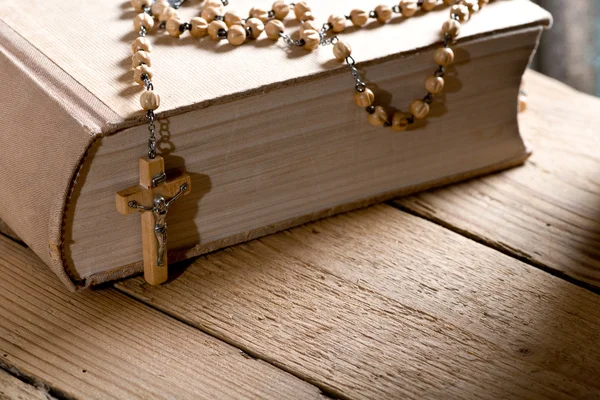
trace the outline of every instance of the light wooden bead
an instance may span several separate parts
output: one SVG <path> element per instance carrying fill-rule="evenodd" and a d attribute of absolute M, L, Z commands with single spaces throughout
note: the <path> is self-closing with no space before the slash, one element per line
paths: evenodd
<path fill-rule="evenodd" d="M 273 14 L 274 12 L 274 17 L 279 20 L 283 20 L 289 14 L 290 10 L 290 6 L 283 0 L 278 0 L 273 3 L 272 8 Z"/>
<path fill-rule="evenodd" d="M 147 52 L 142 50 L 143 51 L 138 51 L 133 54 L 132 59 L 132 68 L 136 68 L 140 65 L 144 64 L 150 67 L 151 65 L 151 58 L 150 53 Z"/>
<path fill-rule="evenodd" d="M 280 37 L 280 33 L 283 33 L 285 29 L 283 22 L 277 19 L 276 19 L 269 21 L 265 26 L 265 31 L 267 35 L 268 38 L 275 41 L 279 39 Z"/>
<path fill-rule="evenodd" d="M 352 50 L 351 46 L 347 43 L 342 41 L 337 41 L 333 47 L 333 51 L 334 55 L 337 60 L 342 61 L 346 60 L 351 54 Z"/>
<path fill-rule="evenodd" d="M 434 53 L 433 57 L 436 64 L 443 66 L 447 66 L 453 63 L 455 56 L 453 50 L 449 48 L 445 48 L 443 47 L 435 50 Z"/>
<path fill-rule="evenodd" d="M 165 23 L 171 18 L 176 17 L 178 16 L 177 12 L 173 7 L 169 7 L 163 11 L 164 12 L 160 14 L 158 18 L 159 23 Z"/>
<path fill-rule="evenodd" d="M 264 24 L 260 19 L 256 18 L 251 18 L 246 21 L 246 27 L 249 27 L 251 31 L 251 36 L 249 36 L 253 39 L 256 39 L 262 34 L 265 29 L 265 25 Z"/>
<path fill-rule="evenodd" d="M 305 43 L 303 47 L 308 50 L 314 50 L 318 48 L 320 44 L 321 38 L 319 34 L 316 30 L 304 30 L 301 34 L 301 38 L 303 39 Z"/>
<path fill-rule="evenodd" d="M 445 83 L 443 78 L 441 77 L 432 76 L 427 79 L 425 83 L 425 87 L 427 91 L 428 92 L 432 94 L 438 94 L 442 92 L 444 88 Z"/>
<path fill-rule="evenodd" d="M 456 0 L 443 0 L 443 2 L 445 5 L 449 5 L 450 6 L 455 4 L 456 2 Z"/>
<path fill-rule="evenodd" d="M 424 11 L 430 11 L 434 9 L 437 5 L 438 4 L 438 0 L 423 0 L 421 7 Z"/>
<path fill-rule="evenodd" d="M 153 76 L 153 70 L 148 66 L 143 64 L 138 66 L 133 70 L 133 78 L 135 82 L 142 86 L 145 84 L 142 78 L 142 77 L 145 73 L 151 81 Z"/>
<path fill-rule="evenodd" d="M 222 8 L 220 8 L 212 6 L 206 6 L 203 10 L 201 14 L 201 17 L 205 19 L 209 23 L 215 20 L 216 17 L 222 15 Z"/>
<path fill-rule="evenodd" d="M 480 8 L 478 2 L 478 0 L 461 0 L 463 5 L 467 6 L 467 7 L 469 10 L 470 14 L 472 14 L 478 12 Z"/>
<path fill-rule="evenodd" d="M 133 23 L 134 23 L 134 28 L 136 32 L 139 32 L 143 26 L 147 31 L 149 31 L 153 28 L 154 24 L 154 19 L 147 14 L 145 13 L 141 13 L 135 16 Z"/>
<path fill-rule="evenodd" d="M 151 52 L 152 50 L 152 46 L 148 38 L 144 37 L 137 37 L 132 44 L 131 49 L 132 47 L 132 53 L 135 53 L 142 50 L 147 52 Z"/>
<path fill-rule="evenodd" d="M 393 116 L 391 126 L 392 130 L 396 132 L 401 132 L 406 130 L 409 126 L 409 119 L 407 115 L 401 112 L 396 112 Z"/>
<path fill-rule="evenodd" d="M 166 25 L 165 27 L 167 32 L 171 37 L 178 38 L 182 35 L 183 31 L 180 28 L 183 23 L 184 23 L 183 20 L 178 17 L 173 17 L 168 20 L 167 19 Z"/>
<path fill-rule="evenodd" d="M 356 105 L 362 108 L 366 108 L 372 105 L 374 101 L 375 97 L 373 92 L 369 89 L 365 87 L 365 90 L 361 92 L 355 92 L 354 97 L 354 98 Z"/>
<path fill-rule="evenodd" d="M 359 9 L 353 9 L 350 14 L 350 19 L 353 25 L 357 27 L 361 27 L 365 25 L 368 21 L 369 19 L 369 15 L 366 11 Z"/>
<path fill-rule="evenodd" d="M 317 25 L 315 21 L 304 21 L 301 27 L 301 32 L 307 30 L 312 30 L 319 31 L 319 27 Z"/>
<path fill-rule="evenodd" d="M 142 12 L 145 7 L 149 7 L 151 5 L 151 1 L 149 0 L 131 0 L 131 3 L 134 9 L 139 12 Z"/>
<path fill-rule="evenodd" d="M 389 7 L 386 5 L 379 5 L 374 10 L 377 16 L 378 21 L 382 23 L 385 23 L 392 19 L 393 15 L 393 10 Z"/>
<path fill-rule="evenodd" d="M 389 117 L 387 113 L 383 107 L 381 106 L 376 106 L 375 111 L 371 114 L 368 115 L 368 121 L 374 126 L 383 126 L 387 123 L 389 122 Z"/>
<path fill-rule="evenodd" d="M 205 6 L 206 7 L 214 7 L 220 9 L 222 9 L 223 5 L 222 1 L 220 0 L 207 0 Z"/>
<path fill-rule="evenodd" d="M 342 15 L 331 15 L 328 20 L 333 32 L 338 33 L 342 32 L 345 30 L 346 26 L 346 17 Z"/>
<path fill-rule="evenodd" d="M 207 31 L 210 37 L 214 40 L 221 40 L 221 36 L 220 38 L 219 33 L 221 30 L 227 31 L 227 26 L 224 21 L 217 20 L 213 20 L 208 26 L 208 27 Z"/>
<path fill-rule="evenodd" d="M 464 22 L 469 20 L 470 15 L 468 7 L 464 5 L 460 4 L 456 4 L 451 7 L 450 13 L 451 11 L 451 15 L 453 15 L 457 16 L 460 22 Z"/>
<path fill-rule="evenodd" d="M 160 106 L 160 96 L 153 91 L 145 91 L 140 98 L 140 103 L 142 108 L 147 111 L 152 110 L 157 110 Z"/>
<path fill-rule="evenodd" d="M 444 23 L 442 27 L 442 33 L 444 34 L 448 34 L 452 37 L 454 38 L 458 36 L 460 34 L 461 26 L 460 22 L 457 21 L 453 19 L 450 19 L 445 22 Z"/>
<path fill-rule="evenodd" d="M 204 18 L 200 17 L 195 17 L 190 20 L 191 30 L 190 28 L 190 33 L 193 37 L 198 38 L 200 38 L 206 35 L 208 27 L 208 23 Z"/>
<path fill-rule="evenodd" d="M 429 104 L 428 104 L 421 100 L 416 100 L 411 103 L 410 107 L 410 111 L 413 116 L 417 119 L 423 119 L 429 114 L 430 108 Z"/>
<path fill-rule="evenodd" d="M 151 10 L 153 15 L 157 17 L 161 14 L 168 8 L 171 6 L 167 0 L 157 0 L 152 6 Z"/>
<path fill-rule="evenodd" d="M 301 18 L 302 21 L 314 21 L 315 19 L 314 14 L 313 16 L 312 12 L 308 11 L 303 14 Z"/>
<path fill-rule="evenodd" d="M 227 11 L 224 16 L 224 21 L 228 27 L 230 27 L 234 25 L 243 25 L 243 23 L 242 19 L 240 15 L 234 11 Z"/>
<path fill-rule="evenodd" d="M 256 18 L 260 20 L 264 23 L 268 22 L 269 18 L 269 14 L 267 10 L 261 8 L 255 7 L 254 7 L 250 10 L 249 14 L 251 18 Z"/>
<path fill-rule="evenodd" d="M 417 0 L 401 0 L 399 4 L 401 8 L 401 12 L 404 17 L 411 17 L 415 15 L 415 14 L 419 9 L 418 3 Z"/>
<path fill-rule="evenodd" d="M 480 9 L 485 5 L 489 3 L 489 0 L 478 0 L 478 4 Z"/>
<path fill-rule="evenodd" d="M 242 44 L 246 41 L 246 31 L 243 26 L 239 25 L 234 25 L 230 27 L 229 28 L 227 35 L 227 39 L 229 43 L 233 45 L 238 46 Z"/>
<path fill-rule="evenodd" d="M 313 11 L 311 9 L 304 0 L 299 2 L 295 3 L 294 8 L 294 12 L 297 20 L 302 21 L 306 20 L 302 18 L 307 12 L 309 13 Z"/>

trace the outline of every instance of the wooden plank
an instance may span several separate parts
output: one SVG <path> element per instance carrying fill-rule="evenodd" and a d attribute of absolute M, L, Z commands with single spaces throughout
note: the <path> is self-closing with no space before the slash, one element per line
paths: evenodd
<path fill-rule="evenodd" d="M 401 199 L 396 202 L 403 208 L 535 265 L 550 269 L 596 286 L 600 285 L 600 142 L 598 131 L 600 124 L 600 99 L 579 93 L 559 83 L 530 71 L 526 77 L 526 89 L 529 95 L 528 110 L 520 119 L 522 131 L 534 150 L 534 155 L 525 167 L 470 182 Z"/>
<path fill-rule="evenodd" d="M 112 289 L 71 295 L 31 251 L 0 236 L 0 362 L 68 396 L 90 399 L 125 398 L 192 398 L 196 399 L 235 398 L 258 398 L 265 399 L 294 398 L 301 399 L 321 397 L 318 389 L 264 362 L 251 359 L 238 350 L 140 303 Z"/>
<path fill-rule="evenodd" d="M 53 398 L 47 392 L 25 383 L 16 378 L 4 371 L 0 369 L 0 400 L 49 400 Z"/>
<path fill-rule="evenodd" d="M 550 275 L 422 219 L 383 205 L 325 220 L 202 257 L 182 273 L 179 279 L 159 288 L 151 288 L 139 278 L 119 283 L 117 287 L 133 296 L 283 368 L 335 394 L 355 399 L 432 398 L 496 399 L 501 398 L 600 398 L 600 347 L 600 296 Z"/>

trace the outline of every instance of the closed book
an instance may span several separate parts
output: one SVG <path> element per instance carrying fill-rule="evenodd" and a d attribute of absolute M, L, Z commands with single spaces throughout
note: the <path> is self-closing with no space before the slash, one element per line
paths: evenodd
<path fill-rule="evenodd" d="M 517 102 L 522 77 L 544 28 L 550 24 L 550 14 L 526 0 L 493 1 L 465 23 L 455 46 L 456 61 L 446 71 L 444 93 L 434 97 L 429 117 L 403 133 L 369 124 L 366 111 L 354 103 L 355 82 L 347 65 L 334 59 L 331 45 L 310 52 L 264 36 L 238 47 L 206 37 L 197 40 L 186 33 L 177 40 L 156 29 L 147 36 L 152 41 L 153 83 L 162 100 L 156 123 L 159 153 L 164 159 L 168 177 L 185 172 L 191 176 L 192 191 L 171 206 L 168 216 L 168 251 L 170 261 L 183 260 L 330 215 L 383 201 L 393 197 L 447 184 L 521 164 L 530 154 L 518 131 Z M 137 274 L 142 268 L 142 242 L 140 216 L 117 213 L 114 194 L 139 182 L 138 159 L 147 153 L 148 127 L 138 99 L 144 88 L 133 82 L 130 45 L 137 36 L 132 23 L 136 13 L 126 0 L 81 1 L 35 0 L 23 2 L 0 0 L 0 115 L 1 183 L 0 218 L 73 290 Z M 337 36 L 351 45 L 357 68 L 381 105 L 406 111 L 410 103 L 425 96 L 424 81 L 436 71 L 432 52 L 443 45 L 440 27 L 449 17 L 449 9 L 441 4 L 434 11 L 417 13 L 413 18 L 394 17 L 387 25 L 373 20 L 364 28 L 348 28 Z M 332 14 L 349 13 L 352 8 L 375 7 L 363 1 L 332 0 L 311 5 L 320 25 Z M 198 14 L 203 3 L 189 1 L 178 12 L 186 20 Z M 227 7 L 245 16 L 257 0 L 236 0 Z M 300 27 L 291 14 L 284 23 L 291 34 Z"/>

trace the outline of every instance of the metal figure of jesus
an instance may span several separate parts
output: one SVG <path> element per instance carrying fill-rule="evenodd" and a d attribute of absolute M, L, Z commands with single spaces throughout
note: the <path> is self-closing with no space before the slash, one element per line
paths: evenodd
<path fill-rule="evenodd" d="M 167 281 L 168 277 L 167 245 L 168 234 L 167 217 L 171 205 L 181 197 L 187 195 L 191 192 L 191 177 L 187 174 L 183 174 L 174 179 L 167 179 L 164 166 L 164 160 L 159 155 L 152 159 L 140 158 L 140 181 L 139 185 L 126 189 L 116 194 L 116 208 L 122 214 L 127 215 L 141 211 L 142 218 L 142 243 L 144 270 L 144 276 L 147 282 L 153 285 L 158 285 Z"/>

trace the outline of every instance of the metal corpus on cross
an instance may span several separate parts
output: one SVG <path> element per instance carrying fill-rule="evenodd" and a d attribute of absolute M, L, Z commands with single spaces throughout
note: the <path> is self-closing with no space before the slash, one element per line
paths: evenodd
<path fill-rule="evenodd" d="M 157 156 L 153 159 L 145 158 L 140 158 L 139 164 L 140 168 L 140 181 L 138 185 L 116 193 L 116 207 L 119 212 L 124 215 L 141 212 L 144 273 L 145 280 L 152 285 L 160 285 L 168 280 L 167 238 L 168 232 L 166 220 L 169 208 L 172 204 L 182 196 L 187 195 L 191 192 L 191 178 L 187 173 L 169 181 L 166 176 L 163 157 Z"/>

